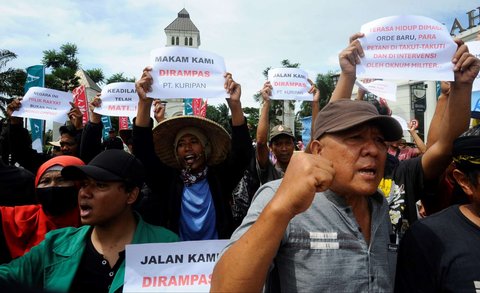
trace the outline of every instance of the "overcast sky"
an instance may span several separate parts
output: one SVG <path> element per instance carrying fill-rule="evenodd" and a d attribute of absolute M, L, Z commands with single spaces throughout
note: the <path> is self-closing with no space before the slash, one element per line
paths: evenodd
<path fill-rule="evenodd" d="M 201 41 L 200 49 L 210 51 L 224 57 L 227 70 L 233 73 L 234 79 L 242 85 L 244 106 L 257 106 L 251 96 L 261 88 L 264 81 L 263 70 L 268 67 L 280 67 L 281 60 L 288 59 L 292 62 L 299 63 L 313 80 L 318 73 L 338 70 L 338 53 L 347 45 L 349 36 L 359 30 L 361 25 L 375 19 L 392 15 L 411 14 L 427 16 L 445 24 L 449 31 L 456 17 L 464 28 L 468 27 L 467 12 L 479 6 L 477 1 L 461 0 L 348 1 L 276 0 L 123 0 L 0 0 L 0 49 L 7 49 L 17 54 L 18 58 L 7 65 L 11 67 L 22 68 L 41 63 L 44 50 L 57 49 L 66 42 L 77 44 L 79 51 L 78 57 L 83 69 L 102 68 L 107 78 L 117 72 L 124 72 L 125 76 L 139 78 L 142 70 L 148 63 L 149 53 L 152 49 L 165 46 L 167 40 L 163 29 L 175 19 L 182 8 L 186 8 L 192 20 L 200 31 Z"/>

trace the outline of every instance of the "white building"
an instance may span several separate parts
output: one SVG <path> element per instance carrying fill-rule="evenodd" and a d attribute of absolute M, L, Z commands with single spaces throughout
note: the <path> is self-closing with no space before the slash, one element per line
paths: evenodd
<path fill-rule="evenodd" d="M 200 46 L 200 33 L 198 29 L 191 20 L 189 14 L 185 8 L 178 13 L 177 18 L 164 29 L 166 36 L 166 46 L 179 46 L 197 48 Z M 184 111 L 184 104 L 183 99 L 169 99 L 167 104 L 166 111 L 166 118 L 171 117 L 183 115 Z"/>

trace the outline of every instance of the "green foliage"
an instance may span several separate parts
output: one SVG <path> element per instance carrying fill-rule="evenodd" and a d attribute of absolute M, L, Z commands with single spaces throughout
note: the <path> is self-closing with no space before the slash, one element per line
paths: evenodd
<path fill-rule="evenodd" d="M 256 137 L 256 133 L 258 125 L 259 117 L 259 110 L 258 108 L 250 107 L 247 107 L 243 108 L 243 113 L 244 111 L 247 120 L 247 124 L 249 131 L 251 137 L 254 138 Z"/>
<path fill-rule="evenodd" d="M 333 76 L 336 74 L 330 71 L 326 74 L 318 74 L 316 79 L 316 83 L 317 87 L 320 91 L 320 109 L 322 109 L 329 101 L 334 89 L 334 85 Z M 304 101 L 301 105 L 300 110 L 297 114 L 299 118 L 307 117 L 312 115 L 312 106 L 310 101 Z"/>
<path fill-rule="evenodd" d="M 206 117 L 218 123 L 223 127 L 230 133 L 231 133 L 231 127 L 229 122 L 230 120 L 229 113 L 229 109 L 227 105 L 223 103 L 215 107 L 216 106 L 207 105 Z"/>
<path fill-rule="evenodd" d="M 70 91 L 79 86 L 79 77 L 75 75 L 80 67 L 79 61 L 76 56 L 78 52 L 77 45 L 70 43 L 66 43 L 61 46 L 59 51 L 53 50 L 49 50 L 43 51 L 44 55 L 42 62 L 47 68 L 51 68 L 51 74 L 47 74 L 45 79 L 46 87 L 49 88 L 65 91 Z"/>
<path fill-rule="evenodd" d="M 1 49 L 0 52 L 0 110 L 5 117 L 6 113 L 6 107 L 12 100 L 16 96 L 23 96 L 24 92 L 24 85 L 26 78 L 26 73 L 23 69 L 5 68 L 8 62 L 18 57 L 17 55 L 9 50 Z"/>
<path fill-rule="evenodd" d="M 126 77 L 125 77 L 123 72 L 119 73 L 117 73 L 113 74 L 110 78 L 106 79 L 105 83 L 108 84 L 116 82 L 135 82 L 135 77 L 130 78 Z"/>
<path fill-rule="evenodd" d="M 91 69 L 85 70 L 89 77 L 97 84 L 103 84 L 105 80 L 105 76 L 102 69 L 100 68 L 95 68 Z"/>

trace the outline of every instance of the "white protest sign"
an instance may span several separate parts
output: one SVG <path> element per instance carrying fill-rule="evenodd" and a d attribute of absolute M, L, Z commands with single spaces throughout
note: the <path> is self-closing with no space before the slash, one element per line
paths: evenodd
<path fill-rule="evenodd" d="M 119 117 L 124 116 L 134 118 L 137 114 L 138 96 L 135 87 L 135 83 L 131 82 L 120 82 L 116 83 L 112 83 L 107 85 L 102 89 L 101 96 L 102 101 L 101 106 L 94 109 L 94 112 L 102 115 L 109 116 L 115 116 Z"/>
<path fill-rule="evenodd" d="M 224 98 L 229 97 L 224 88 L 225 79 L 224 75 L 226 71 L 223 58 L 213 53 L 192 48 L 174 46 L 152 50 L 150 56 L 153 68 L 151 74 L 153 79 L 152 92 L 148 93 L 148 97 L 165 99 L 174 98 Z"/>
<path fill-rule="evenodd" d="M 356 80 L 356 85 L 364 90 L 373 94 L 379 97 L 381 97 L 391 101 L 396 101 L 396 96 L 397 86 L 395 83 L 386 81 L 379 80 L 375 80 L 371 82 L 367 83 L 364 83 L 358 80 Z"/>
<path fill-rule="evenodd" d="M 276 68 L 268 70 L 268 79 L 273 87 L 271 99 L 278 100 L 313 100 L 313 95 L 308 93 L 309 88 L 311 87 L 308 81 L 308 74 L 303 70 L 296 68 Z"/>
<path fill-rule="evenodd" d="M 448 31 L 444 25 L 427 17 L 419 16 L 393 16 L 375 20 L 363 25 L 360 30 L 366 35 L 360 39 L 365 55 L 361 60 L 361 64 L 356 66 L 358 78 L 377 78 L 399 80 L 431 80 L 454 81 L 454 76 L 452 59 L 457 48 Z"/>
<path fill-rule="evenodd" d="M 127 245 L 126 252 L 125 282 L 123 292 L 209 292 L 212 272 L 220 253 L 224 249 L 230 240 L 206 240 L 204 241 L 191 241 L 168 243 L 153 243 L 145 244 Z"/>
<path fill-rule="evenodd" d="M 468 46 L 469 52 L 475 56 L 475 57 L 480 58 L 480 41 L 470 41 L 472 42 L 467 42 L 466 45 Z M 479 73 L 474 81 L 472 91 L 479 91 L 480 89 L 480 75 Z"/>
<path fill-rule="evenodd" d="M 12 112 L 12 116 L 48 120 L 63 123 L 68 120 L 67 114 L 71 108 L 70 102 L 74 99 L 72 93 L 39 87 L 31 87 L 24 96 L 21 102 L 21 108 L 17 111 Z"/>

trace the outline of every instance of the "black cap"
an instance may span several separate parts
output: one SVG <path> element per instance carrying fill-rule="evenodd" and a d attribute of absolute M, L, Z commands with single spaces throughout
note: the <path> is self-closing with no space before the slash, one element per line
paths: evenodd
<path fill-rule="evenodd" d="M 141 162 L 132 155 L 122 150 L 114 149 L 110 149 L 102 152 L 90 161 L 88 165 L 82 166 L 71 166 L 65 167 L 62 171 L 62 176 L 68 179 L 74 180 L 89 177 L 95 180 L 107 182 L 116 181 L 131 182 L 140 187 L 143 184 L 145 176 L 145 170 Z"/>

